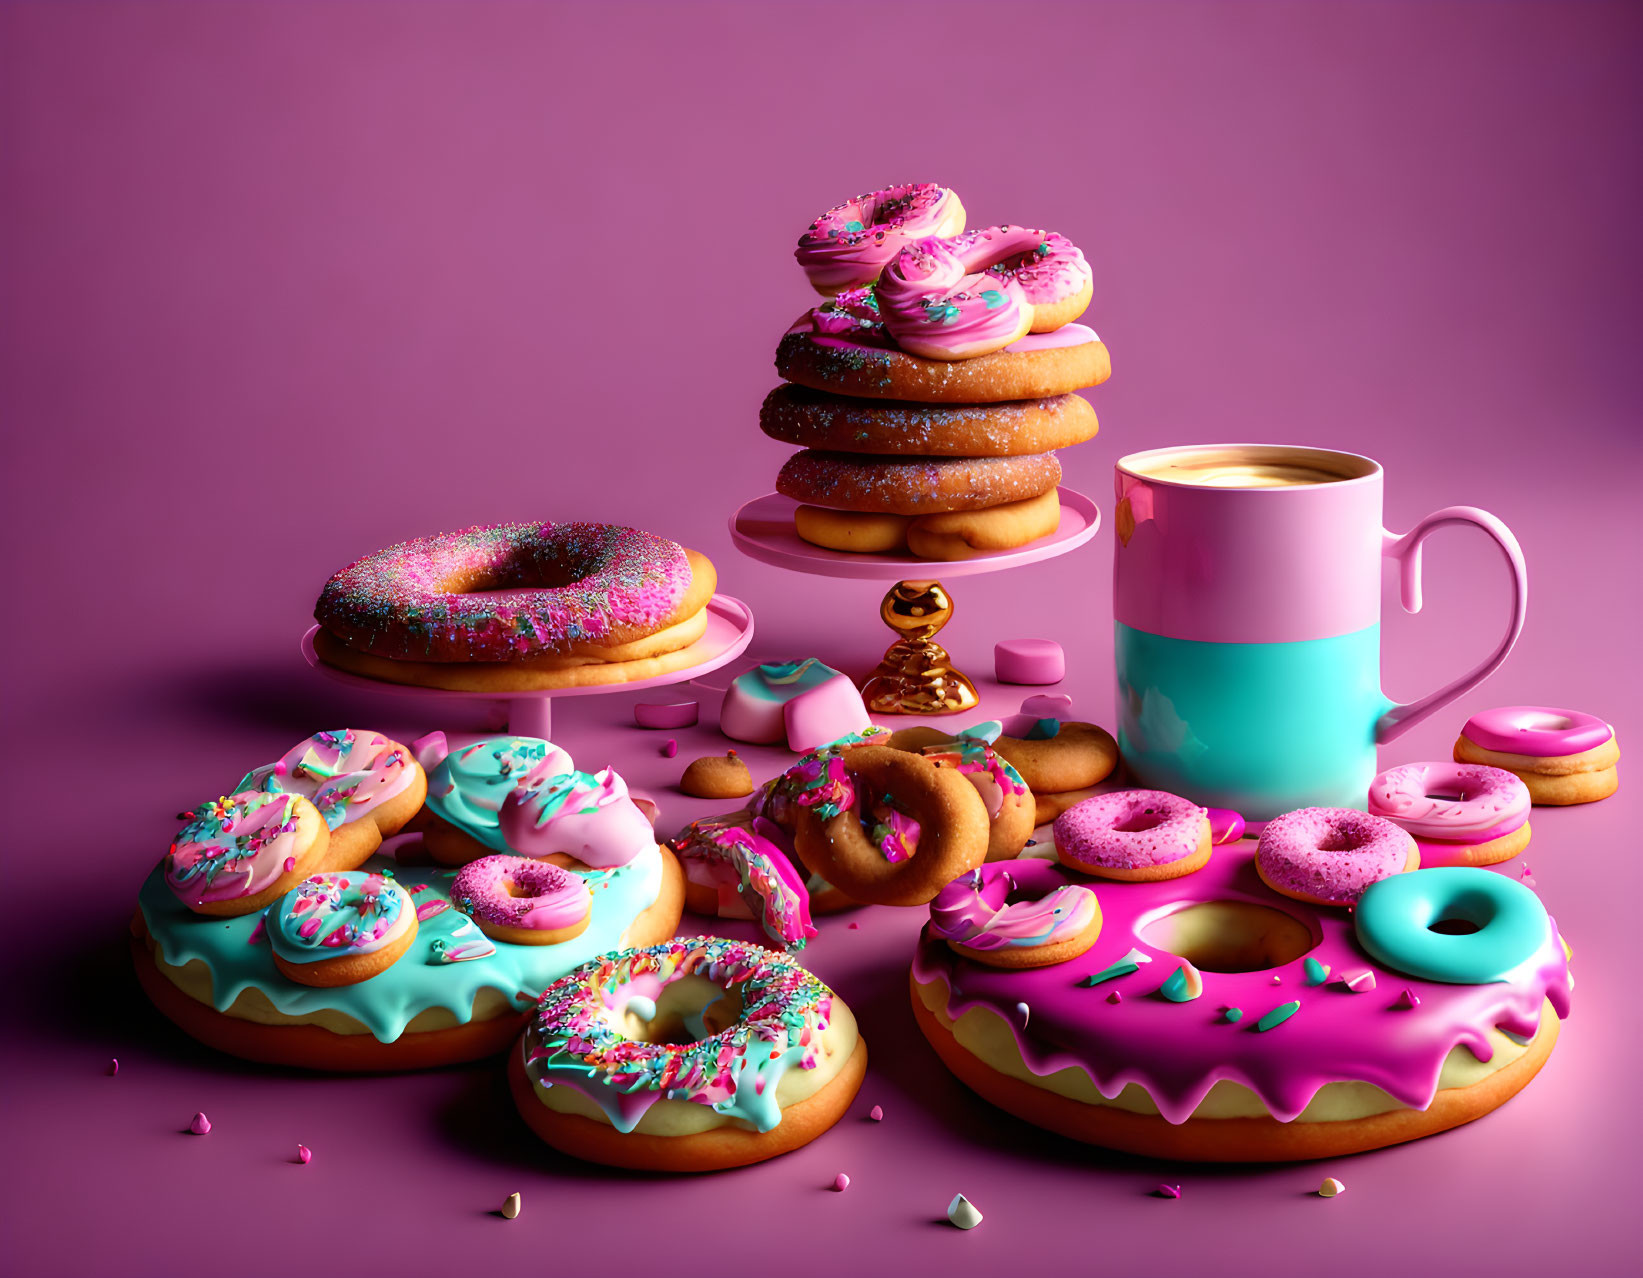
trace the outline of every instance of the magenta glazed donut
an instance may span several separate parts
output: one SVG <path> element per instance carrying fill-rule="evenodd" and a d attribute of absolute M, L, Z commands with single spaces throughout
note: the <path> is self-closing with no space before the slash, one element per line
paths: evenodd
<path fill-rule="evenodd" d="M 794 255 L 814 288 L 825 296 L 871 284 L 878 279 L 886 264 L 911 240 L 928 236 L 953 236 L 964 229 L 966 213 L 955 192 L 931 183 L 895 185 L 861 195 L 827 211 L 813 222 L 800 239 Z"/>
<path fill-rule="evenodd" d="M 1579 711 L 1543 706 L 1511 706 L 1482 711 L 1467 721 L 1452 750 L 1455 761 L 1508 769 L 1525 782 L 1534 805 L 1572 805 L 1600 800 L 1616 792 L 1620 752 L 1614 728 L 1599 717 Z"/>
<path fill-rule="evenodd" d="M 1260 878 L 1275 891 L 1296 899 L 1322 905 L 1352 905 L 1372 882 L 1420 867 L 1420 856 L 1413 837 L 1389 820 L 1353 809 L 1308 808 L 1280 815 L 1266 825 L 1259 838 L 1255 865 Z"/>
<path fill-rule="evenodd" d="M 1368 792 L 1368 812 L 1391 821 L 1414 837 L 1422 866 L 1470 865 L 1481 866 L 1502 862 L 1520 853 L 1530 840 L 1529 814 L 1531 802 L 1528 786 L 1516 775 L 1501 768 L 1445 762 L 1422 762 L 1395 767 L 1377 775 Z"/>
<path fill-rule="evenodd" d="M 1183 876 L 1204 867 L 1212 851 L 1212 836 L 1207 810 L 1186 799 L 1160 790 L 1130 790 L 1095 796 L 1073 805 L 1056 818 L 1052 829 L 1058 859 L 1064 866 L 1084 873 L 1122 881 L 1152 881 Z"/>

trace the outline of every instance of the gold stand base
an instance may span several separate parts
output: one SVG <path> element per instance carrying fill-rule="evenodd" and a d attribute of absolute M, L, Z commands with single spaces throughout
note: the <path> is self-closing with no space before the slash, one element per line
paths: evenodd
<path fill-rule="evenodd" d="M 951 618 L 954 604 L 945 589 L 937 581 L 900 581 L 885 596 L 880 609 L 882 619 L 899 637 L 886 651 L 877 668 L 862 687 L 862 695 L 871 713 L 932 715 L 959 713 L 974 708 L 980 700 L 972 680 L 954 668 L 947 652 L 933 637 Z"/>

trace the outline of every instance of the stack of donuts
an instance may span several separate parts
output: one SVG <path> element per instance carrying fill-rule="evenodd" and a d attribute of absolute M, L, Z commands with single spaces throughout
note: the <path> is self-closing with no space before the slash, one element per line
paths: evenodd
<path fill-rule="evenodd" d="M 842 551 L 909 553 L 932 561 L 962 559 L 1019 546 L 1052 534 L 1058 525 L 1061 469 L 1053 450 L 1089 440 L 1098 430 L 1094 411 L 1075 391 L 1099 384 L 1111 374 L 1108 352 L 1092 330 L 1077 321 L 1093 296 L 1092 273 L 1081 251 L 1061 234 L 1011 225 L 965 230 L 965 210 L 954 191 L 929 183 L 885 188 L 844 203 L 816 220 L 800 239 L 795 256 L 825 303 L 801 316 L 779 343 L 776 365 L 785 382 L 766 396 L 760 426 L 770 437 L 802 448 L 780 469 L 777 490 L 799 502 L 795 531 L 807 542 Z"/>

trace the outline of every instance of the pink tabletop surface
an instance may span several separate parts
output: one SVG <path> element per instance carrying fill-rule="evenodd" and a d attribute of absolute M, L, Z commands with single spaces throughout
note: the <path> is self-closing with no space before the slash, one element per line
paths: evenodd
<path fill-rule="evenodd" d="M 477 727 L 478 709 L 421 722 L 416 701 L 356 691 L 314 676 L 295 651 L 320 582 L 349 559 L 405 536 L 489 520 L 539 516 L 637 522 L 701 548 L 759 621 L 749 660 L 811 654 L 849 666 L 882 643 L 875 583 L 793 577 L 730 549 L 728 512 L 768 488 L 785 452 L 754 425 L 777 336 L 810 301 L 789 251 L 808 220 L 845 196 L 892 180 L 937 179 L 959 189 L 976 223 L 1024 221 L 1069 233 L 1095 264 L 1094 324 L 1114 356 L 1097 440 L 1064 454 L 1068 484 L 1107 506 L 1116 456 L 1169 443 L 1276 438 L 1365 452 L 1385 463 L 1391 528 L 1451 502 L 1484 505 L 1516 529 L 1531 563 L 1531 607 L 1520 648 L 1492 681 L 1401 740 L 1383 763 L 1443 757 L 1465 715 L 1493 704 L 1556 703 L 1603 714 L 1630 744 L 1643 729 L 1637 670 L 1643 183 L 1643 13 L 1627 5 L 605 6 L 81 4 L 0 7 L 0 515 L 5 531 L 4 840 L 9 913 L 0 1271 L 17 1274 L 930 1272 L 1587 1274 L 1636 1272 L 1638 774 L 1601 805 L 1536 812 L 1527 862 L 1576 953 L 1575 1012 L 1543 1077 L 1486 1121 L 1410 1146 L 1322 1165 L 1205 1170 L 1108 1155 L 1035 1131 L 979 1103 L 943 1071 L 912 1025 L 904 982 L 919 912 L 874 910 L 828 919 L 804 959 L 855 1007 L 873 1050 L 869 1080 L 846 1120 L 807 1149 L 759 1168 L 696 1180 L 622 1175 L 566 1162 L 524 1132 L 491 1065 L 368 1080 L 295 1075 L 214 1056 L 160 1021 L 134 986 L 123 943 L 135 889 L 188 806 L 318 727 Z M 1067 690 L 1090 718 L 1112 721 L 1109 522 L 1091 544 L 1061 559 L 962 581 L 947 642 L 998 715 L 1023 695 L 987 680 L 995 639 L 1047 635 L 1068 648 Z M 1496 550 L 1469 533 L 1431 547 L 1425 614 L 1386 613 L 1386 689 L 1408 700 L 1477 660 L 1505 620 Z M 621 692 L 558 706 L 556 735 L 584 767 L 613 763 L 675 823 L 706 810 L 671 788 L 685 759 L 723 748 L 710 692 L 696 729 L 644 733 Z M 955 1191 L 986 1214 L 969 1234 L 940 1220 Z M 1346 1182 L 1342 1198 L 1310 1196 L 1325 1174 Z M 517 1190 L 520 1219 L 494 1213 Z"/>

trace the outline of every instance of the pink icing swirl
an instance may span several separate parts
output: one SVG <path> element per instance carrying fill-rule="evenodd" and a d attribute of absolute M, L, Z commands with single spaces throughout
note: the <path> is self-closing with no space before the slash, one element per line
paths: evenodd
<path fill-rule="evenodd" d="M 624 866 L 656 843 L 652 825 L 630 797 L 623 777 L 608 768 L 595 774 L 557 771 L 557 760 L 550 758 L 534 767 L 504 801 L 499 814 L 499 831 L 510 849 L 536 859 L 562 853 L 595 868 Z"/>
<path fill-rule="evenodd" d="M 965 212 L 955 193 L 936 184 L 923 183 L 892 186 L 856 197 L 826 212 L 811 224 L 799 241 L 794 256 L 817 292 L 828 294 L 873 283 L 896 253 L 914 237 L 953 235 L 963 229 Z"/>
<path fill-rule="evenodd" d="M 1378 774 L 1367 795 L 1369 813 L 1392 821 L 1419 840 L 1484 843 L 1520 829 L 1529 816 L 1531 801 L 1527 785 L 1513 773 L 1494 767 L 1444 762 L 1424 762 L 1400 766 Z"/>
<path fill-rule="evenodd" d="M 931 933 L 978 951 L 1050 946 L 1072 938 L 1087 928 L 1097 912 L 1096 892 L 1083 885 L 1069 884 L 1053 863 L 1030 859 L 984 865 L 944 887 L 930 905 Z"/>
<path fill-rule="evenodd" d="M 168 850 L 164 871 L 167 884 L 182 902 L 192 908 L 204 903 L 236 900 L 260 893 L 296 867 L 300 796 L 243 791 L 208 803 L 195 810 Z"/>
<path fill-rule="evenodd" d="M 554 932 L 571 927 L 587 916 L 591 909 L 591 891 L 586 879 L 553 863 L 504 854 L 485 856 L 463 866 L 451 884 L 450 894 L 457 907 L 478 922 L 497 926 Z"/>
<path fill-rule="evenodd" d="M 904 247 L 885 269 L 875 293 L 883 325 L 901 348 L 918 355 L 937 360 L 961 360 L 1000 350 L 1026 335 L 1033 324 L 1033 308 L 1013 274 L 993 274 L 990 268 L 1035 251 L 1043 239 L 1043 232 L 1012 226 L 976 231 L 954 239 L 924 238 Z"/>
<path fill-rule="evenodd" d="M 1357 901 L 1370 884 L 1405 870 L 1412 847 L 1411 836 L 1387 819 L 1352 809 L 1308 808 L 1284 814 L 1267 823 L 1259 838 L 1255 861 L 1264 879 L 1276 889 L 1331 904 L 1348 905 Z"/>
<path fill-rule="evenodd" d="M 1197 853 L 1208 821 L 1206 809 L 1165 791 L 1131 790 L 1095 796 L 1075 805 L 1057 817 L 1052 828 L 1057 852 L 1076 863 L 1094 867 L 1130 870 L 1168 865 Z"/>
<path fill-rule="evenodd" d="M 1487 710 L 1471 717 L 1462 729 L 1462 735 L 1483 749 L 1540 758 L 1562 757 L 1583 753 L 1607 743 L 1614 735 L 1611 726 L 1595 716 L 1579 711 L 1539 706 L 1511 706 Z"/>

